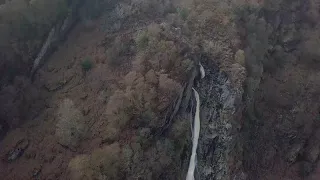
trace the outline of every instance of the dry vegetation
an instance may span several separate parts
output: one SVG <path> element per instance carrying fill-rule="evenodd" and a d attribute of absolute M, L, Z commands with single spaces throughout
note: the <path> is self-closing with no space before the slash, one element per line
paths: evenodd
<path fill-rule="evenodd" d="M 170 105 L 181 91 L 182 87 L 181 82 L 192 65 L 191 61 L 180 56 L 181 46 L 165 35 L 170 31 L 163 28 L 160 24 L 152 24 L 140 32 L 133 34 L 131 38 L 126 37 L 126 41 L 119 41 L 122 37 L 116 37 L 113 46 L 107 49 L 118 49 L 112 58 L 119 60 L 122 57 L 127 57 L 124 49 L 134 49 L 132 65 L 132 69 L 124 78 L 122 84 L 122 88 L 114 93 L 109 99 L 104 117 L 106 124 L 105 129 L 102 133 L 102 137 L 105 142 L 112 143 L 116 141 L 123 141 L 121 133 L 129 131 L 132 135 L 126 138 L 127 143 L 122 148 L 123 155 L 118 160 L 122 158 L 125 165 L 122 165 L 119 171 L 126 175 L 127 180 L 141 177 L 148 179 L 157 179 L 164 177 L 171 179 L 179 173 L 175 168 L 176 165 L 173 159 L 177 158 L 174 152 L 173 140 L 165 139 L 153 142 L 154 131 L 155 132 L 164 125 L 164 116 Z M 134 40 L 133 48 L 126 46 L 127 42 L 130 42 Z M 107 51 L 107 57 L 112 51 Z M 118 67 L 124 64 L 122 63 L 117 64 Z M 111 65 L 115 65 L 112 61 Z M 180 66 L 184 63 L 186 65 Z M 180 151 L 181 147 L 177 149 Z"/>
<path fill-rule="evenodd" d="M 68 166 L 71 180 L 88 179 L 112 179 L 116 180 L 118 179 L 122 179 L 121 175 L 119 172 L 120 167 L 122 166 L 121 161 L 121 153 L 119 144 L 112 144 L 101 148 L 97 149 L 93 151 L 91 155 L 81 155 L 77 156 L 71 160 Z"/>
<path fill-rule="evenodd" d="M 88 1 L 79 9 L 80 17 L 88 26 L 98 18 L 108 27 L 100 27 L 108 32 L 102 43 L 105 49 L 103 57 L 98 60 L 94 57 L 89 56 L 81 58 L 81 62 L 68 68 L 77 68 L 85 72 L 84 81 L 79 80 L 80 83 L 88 83 L 83 86 L 94 89 L 97 94 L 108 85 L 106 70 L 116 73 L 116 71 L 127 72 L 122 80 L 114 84 L 111 91 L 104 97 L 103 113 L 98 112 L 92 119 L 88 119 L 87 113 L 82 112 L 77 102 L 86 100 L 87 96 L 83 97 L 77 94 L 73 98 L 65 99 L 66 94 L 62 93 L 59 88 L 52 90 L 62 94 L 59 98 L 59 104 L 56 110 L 56 123 L 54 135 L 60 145 L 73 151 L 73 158 L 68 164 L 69 178 L 74 179 L 178 179 L 185 179 L 181 169 L 188 148 L 189 130 L 189 120 L 184 117 L 176 117 L 172 123 L 172 127 L 162 138 L 157 133 L 162 127 L 166 126 L 165 117 L 174 101 L 180 94 L 189 74 L 196 64 L 193 55 L 201 52 L 227 67 L 234 63 L 233 56 L 230 46 L 236 47 L 236 42 L 230 42 L 231 37 L 237 38 L 231 22 L 232 15 L 228 4 L 217 2 L 197 1 L 181 4 L 175 1 L 164 0 L 145 0 L 123 1 L 117 3 L 115 9 L 109 5 L 107 9 L 103 8 L 113 2 L 105 0 Z M 69 1 L 62 0 L 53 2 L 41 1 L 20 1 L 11 1 L 19 4 L 19 9 L 15 11 L 9 9 L 7 13 L 19 12 L 23 15 L 16 17 L 7 15 L 0 19 L 1 25 L 13 24 L 15 26 L 25 25 L 28 30 L 15 28 L 21 30 L 0 38 L 9 38 L 4 45 L 8 50 L 3 52 L 14 54 L 24 59 L 27 68 L 31 61 L 36 55 L 51 27 L 55 24 L 61 22 L 70 7 Z M 92 147 L 83 147 L 80 143 L 91 136 L 101 138 L 101 143 Z M 26 99 L 25 89 L 17 85 L 21 89 L 17 90 L 21 94 L 21 99 Z M 7 110 L 13 107 L 19 107 L 8 101 L 3 109 Z M 8 98 L 9 86 L 1 90 L 7 93 L 3 98 Z M 17 113 L 13 113 L 11 117 L 5 117 L 7 121 L 16 118 Z M 96 124 L 102 124 L 98 129 L 92 129 Z M 6 60 L 11 63 L 9 55 L 5 54 Z M 16 7 L 8 3 L 7 7 Z M 26 105 L 25 101 L 19 103 Z"/>
<path fill-rule="evenodd" d="M 85 121 L 85 120 L 80 110 L 77 109 L 74 104 L 70 99 L 66 99 L 60 104 L 57 115 L 58 121 L 56 126 L 56 130 L 55 134 L 60 144 L 71 148 L 77 147 L 81 139 L 84 138 L 86 132 Z"/>
<path fill-rule="evenodd" d="M 105 27 L 98 27 L 107 32 L 99 46 L 103 51 L 102 59 L 89 56 L 75 66 L 85 72 L 78 84 L 94 89 L 94 98 L 102 91 L 110 90 L 103 98 L 103 103 L 99 104 L 101 111 L 95 111 L 95 116 L 88 116 L 73 102 L 84 101 L 89 97 L 76 94 L 74 101 L 66 99 L 60 103 L 56 113 L 57 120 L 54 134 L 59 144 L 73 151 L 72 159 L 68 164 L 68 176 L 72 179 L 185 179 L 181 171 L 188 147 L 189 131 L 189 119 L 182 116 L 175 117 L 168 132 L 161 137 L 156 133 L 166 125 L 165 118 L 170 107 L 180 94 L 191 70 L 196 66 L 197 60 L 194 55 L 204 55 L 228 72 L 232 83 L 237 83 L 237 79 L 245 75 L 240 73 L 244 66 L 248 73 L 245 85 L 246 89 L 245 99 L 248 136 L 252 136 L 246 147 L 248 160 L 245 165 L 249 170 L 256 170 L 253 166 L 260 163 L 254 147 L 260 130 L 267 136 L 268 132 L 263 129 L 255 129 L 261 122 L 262 111 L 265 104 L 261 103 L 261 109 L 256 107 L 257 100 L 265 101 L 268 105 L 282 109 L 293 107 L 291 99 L 300 100 L 295 98 L 302 88 L 298 85 L 319 89 L 317 76 L 308 76 L 308 83 L 303 85 L 294 83 L 290 77 L 283 87 L 268 78 L 280 71 L 288 63 L 294 64 L 292 56 L 306 64 L 318 68 L 320 37 L 316 20 L 319 16 L 317 0 L 310 1 L 310 11 L 306 15 L 311 28 L 300 29 L 293 25 L 286 25 L 280 32 L 270 17 L 281 9 L 285 9 L 285 1 L 268 0 L 264 2 L 263 7 L 258 4 L 245 5 L 239 1 L 198 0 L 182 1 L 156 0 L 133 0 L 117 2 L 109 0 L 85 1 L 79 10 L 80 18 L 87 26 L 99 19 Z M 15 127 L 30 115 L 30 109 L 37 112 L 43 105 L 39 93 L 26 78 L 16 77 L 16 70 L 25 69 L 22 73 L 26 75 L 32 62 L 52 26 L 62 20 L 76 1 L 39 1 L 13 0 L 0 7 L 0 46 L 1 54 L 0 70 L 2 74 L 0 97 L 0 120 L 7 122 L 10 127 Z M 102 141 L 88 148 L 81 145 L 85 138 L 92 137 Z M 107 81 L 109 73 L 126 74 L 113 79 L 116 83 Z M 60 100 L 71 94 L 57 90 Z M 286 86 L 291 86 L 294 92 L 284 93 Z M 294 10 L 298 6 L 293 3 L 289 6 Z M 313 98 L 319 93 L 315 91 L 311 93 Z M 299 34 L 299 42 L 295 39 Z M 265 145 L 273 145 L 268 141 Z M 36 99 L 40 103 L 33 103 Z M 266 90 L 272 86 L 272 90 Z"/>
<path fill-rule="evenodd" d="M 155 136 L 155 132 L 165 125 L 164 118 L 168 109 L 182 90 L 182 86 L 191 70 L 195 65 L 189 51 L 203 51 L 211 57 L 216 59 L 227 67 L 234 63 L 233 54 L 224 41 L 236 35 L 234 30 L 227 29 L 231 26 L 231 15 L 229 7 L 217 2 L 203 6 L 201 2 L 196 2 L 189 7 L 177 8 L 176 12 L 167 14 L 168 21 L 160 24 L 152 23 L 136 32 L 117 35 L 113 37 L 107 37 L 105 43 L 107 63 L 116 69 L 127 67 L 128 61 L 132 67 L 121 83 L 119 89 L 113 93 L 108 100 L 103 118 L 104 126 L 100 134 L 104 142 L 109 144 L 120 143 L 121 154 L 116 155 L 118 164 L 108 172 L 97 172 L 107 178 L 115 177 L 114 173 L 121 173 L 115 178 L 138 179 L 174 179 L 185 178 L 180 168 L 184 163 L 188 141 L 188 119 L 179 116 L 173 121 L 172 128 L 168 133 L 167 137 L 160 138 Z M 147 6 L 141 6 L 141 10 L 134 11 L 133 5 L 139 1 L 133 1 L 129 4 L 121 3 L 117 9 L 117 14 L 129 19 L 130 14 L 142 16 L 146 13 L 157 16 L 169 11 L 171 5 L 164 4 L 151 13 L 145 10 L 154 7 L 157 1 L 140 1 Z M 69 163 L 70 172 L 78 172 L 84 167 L 76 165 L 73 161 L 89 162 L 96 152 L 95 150 L 90 154 L 77 157 Z M 106 163 L 114 162 L 106 157 L 97 162 Z M 217 37 L 211 35 L 212 31 L 221 34 Z M 109 153 L 104 148 L 97 151 L 105 153 Z M 92 163 L 85 167 L 92 170 Z M 196 11 L 190 9 L 197 6 Z M 169 8 L 163 11 L 162 7 Z M 123 11 L 128 9 L 133 11 Z"/>

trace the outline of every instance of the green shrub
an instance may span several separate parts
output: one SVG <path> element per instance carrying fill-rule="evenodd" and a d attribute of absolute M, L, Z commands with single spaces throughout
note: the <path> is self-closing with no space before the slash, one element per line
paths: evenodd
<path fill-rule="evenodd" d="M 185 8 L 178 8 L 177 11 L 179 15 L 181 18 L 181 19 L 186 20 L 189 14 L 188 10 Z"/>
<path fill-rule="evenodd" d="M 89 71 L 93 66 L 93 63 L 91 59 L 90 58 L 86 58 L 82 63 L 81 65 L 83 70 L 85 71 Z"/>
<path fill-rule="evenodd" d="M 138 49 L 142 50 L 146 48 L 148 46 L 149 40 L 148 34 L 145 32 L 141 32 L 143 33 L 138 34 L 136 41 L 136 42 Z"/>

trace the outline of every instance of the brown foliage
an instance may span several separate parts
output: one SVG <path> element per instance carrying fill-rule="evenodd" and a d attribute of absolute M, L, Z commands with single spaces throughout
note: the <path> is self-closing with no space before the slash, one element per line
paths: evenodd
<path fill-rule="evenodd" d="M 158 82 L 158 78 L 154 70 L 152 69 L 148 71 L 145 76 L 147 84 L 148 83 L 153 84 L 157 84 Z"/>
<path fill-rule="evenodd" d="M 163 91 L 168 92 L 170 95 L 171 93 L 175 94 L 181 91 L 182 88 L 180 84 L 172 79 L 167 76 L 169 75 L 165 74 L 160 74 L 159 77 L 159 88 Z"/>
<path fill-rule="evenodd" d="M 69 172 L 69 176 L 72 180 L 87 179 L 85 180 L 102 179 L 113 179 L 111 180 L 121 179 L 119 173 L 121 161 L 120 146 L 116 143 L 111 145 L 100 148 L 95 150 L 89 155 L 81 155 L 77 156 L 70 161 L 68 168 Z"/>
<path fill-rule="evenodd" d="M 162 112 L 168 107 L 182 87 L 174 78 L 168 78 L 172 75 L 180 77 L 185 75 L 190 68 L 192 63 L 188 59 L 183 61 L 179 54 L 180 48 L 174 41 L 168 40 L 163 40 L 162 36 L 166 36 L 167 32 L 164 31 L 159 24 L 150 24 L 146 30 L 138 33 L 135 39 L 138 51 L 132 64 L 133 66 L 132 71 L 127 74 L 124 78 L 124 84 L 125 86 L 122 91 L 116 92 L 109 100 L 106 113 L 106 119 L 108 122 L 108 128 L 122 129 L 127 125 L 132 125 L 135 127 L 144 127 L 155 128 L 161 126 L 162 121 L 159 121 L 159 110 Z M 168 74 L 163 74 L 163 72 L 168 72 Z"/>
<path fill-rule="evenodd" d="M 119 144 L 111 144 L 113 145 L 106 146 L 100 149 L 93 151 L 90 157 L 89 164 L 89 168 L 93 171 L 94 175 L 90 177 L 96 178 L 100 178 L 98 177 L 104 176 L 108 179 L 121 179 L 118 174 L 120 166 L 120 148 Z"/>
<path fill-rule="evenodd" d="M 148 45 L 144 48 L 138 48 L 138 52 L 133 63 L 133 68 L 134 70 L 143 74 L 147 74 L 148 79 L 151 72 L 147 72 L 151 69 L 155 72 L 167 73 L 175 79 L 179 81 L 184 80 L 188 72 L 192 68 L 193 64 L 191 60 L 183 57 L 181 52 L 185 51 L 186 45 L 177 41 L 178 36 L 180 36 L 179 32 L 175 29 L 170 29 L 169 25 L 163 24 L 150 24 L 146 30 L 141 32 L 137 34 L 136 42 L 138 47 L 140 43 Z M 152 74 L 154 80 L 153 80 L 155 84 L 155 78 Z M 140 39 L 147 39 L 144 41 L 138 39 Z"/>
<path fill-rule="evenodd" d="M 107 106 L 106 114 L 106 119 L 109 127 L 107 129 L 111 128 L 120 129 L 124 128 L 128 124 L 134 125 L 136 127 L 140 126 L 154 128 L 161 126 L 162 121 L 159 121 L 159 109 L 162 113 L 170 104 L 174 99 L 176 95 L 180 92 L 182 88 L 180 84 L 176 81 L 170 78 L 168 74 L 161 74 L 151 69 L 144 76 L 136 71 L 132 71 L 127 74 L 124 79 L 124 82 L 126 86 L 124 91 L 116 91 L 113 96 L 111 96 Z"/>
<path fill-rule="evenodd" d="M 87 166 L 89 162 L 89 156 L 87 155 L 81 155 L 77 156 L 70 161 L 68 166 L 69 176 L 71 180 L 79 180 L 86 179 L 85 177 L 86 177 Z M 87 178 L 87 179 L 91 179 L 89 178 L 91 177 Z"/>
<path fill-rule="evenodd" d="M 129 36 L 118 36 L 120 37 L 116 37 L 111 47 L 107 49 L 106 53 L 108 64 L 112 66 L 118 66 L 122 64 L 126 60 L 126 56 L 132 54 L 132 44 L 131 37 Z"/>

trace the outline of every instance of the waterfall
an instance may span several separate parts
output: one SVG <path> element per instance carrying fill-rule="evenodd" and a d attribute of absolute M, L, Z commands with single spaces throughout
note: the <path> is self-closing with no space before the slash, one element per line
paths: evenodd
<path fill-rule="evenodd" d="M 204 68 L 201 63 L 199 63 L 200 69 L 201 78 L 202 80 L 205 76 L 205 72 Z"/>
<path fill-rule="evenodd" d="M 192 131 L 192 153 L 190 159 L 188 171 L 187 175 L 186 180 L 194 180 L 194 173 L 196 165 L 196 159 L 197 149 L 200 132 L 200 100 L 198 92 L 193 88 L 192 87 L 195 96 L 196 102 L 196 111 L 194 119 L 194 123 Z M 205 72 L 203 66 L 199 62 L 201 77 L 201 79 L 205 77 Z"/>

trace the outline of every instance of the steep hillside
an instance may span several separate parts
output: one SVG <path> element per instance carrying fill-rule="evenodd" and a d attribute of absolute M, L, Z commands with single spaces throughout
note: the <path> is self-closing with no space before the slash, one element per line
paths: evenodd
<path fill-rule="evenodd" d="M 261 6 L 249 7 L 242 11 L 239 16 L 242 29 L 241 34 L 244 39 L 243 43 L 247 63 L 248 77 L 246 84 L 247 112 L 244 129 L 247 142 L 244 145 L 244 163 L 249 179 L 319 179 L 318 171 L 319 139 L 318 135 L 319 127 L 319 86 L 320 82 L 318 76 L 319 49 L 318 22 L 314 21 L 319 17 L 319 1 L 288 1 L 265 1 Z"/>
<path fill-rule="evenodd" d="M 192 146 L 193 131 L 197 102 L 200 102 L 200 132 L 196 154 L 195 179 L 207 180 L 306 179 L 319 179 L 319 155 L 320 151 L 319 122 L 319 94 L 320 90 L 319 65 L 319 0 L 266 0 L 262 1 L 252 0 L 120 0 L 61 0 L 57 1 L 37 0 L 13 0 L 0 3 L 0 54 L 2 58 L 0 64 L 0 139 L 0 179 L 69 179 L 73 180 L 86 179 L 112 180 L 123 179 L 171 180 L 186 179 Z M 199 93 L 199 99 L 195 99 L 194 90 Z M 206 75 L 202 79 L 201 68 Z"/>
<path fill-rule="evenodd" d="M 207 88 L 212 89 L 220 82 L 226 92 L 235 84 L 241 88 L 241 82 L 244 78 L 244 68 L 239 65 L 233 65 L 232 38 L 237 35 L 231 21 L 232 16 L 230 4 L 203 1 L 186 3 L 166 1 L 124 1 L 118 3 L 113 9 L 95 17 L 93 9 L 86 9 L 90 15 L 82 18 L 69 34 L 67 38 L 34 74 L 32 83 L 24 84 L 26 80 L 16 77 L 12 84 L 2 89 L 3 97 L 7 98 L 12 89 L 19 87 L 22 104 L 29 108 L 18 108 L 18 112 L 9 111 L 17 105 L 4 104 L 4 114 L 27 120 L 22 125 L 20 121 L 8 124 L 12 128 L 1 143 L 1 179 L 26 179 L 30 178 L 49 179 L 185 179 L 191 146 L 190 118 L 193 113 L 191 87 L 202 89 L 201 85 L 196 84 L 199 74 L 199 62 L 205 64 L 208 77 L 214 78 Z M 219 67 L 225 70 L 238 69 L 243 76 L 231 75 L 229 80 Z M 213 95 L 211 100 L 223 104 L 225 100 L 221 100 Z M 224 167 L 228 168 L 227 156 L 218 161 L 225 161 Z M 220 140 L 222 153 L 227 144 Z M 201 99 L 205 98 L 205 87 L 200 94 Z M 216 74 L 221 74 L 220 80 L 215 80 Z M 205 143 L 208 134 L 200 138 Z M 224 110 L 226 115 L 230 115 L 231 111 Z M 210 31 L 215 31 L 218 35 L 212 35 Z M 232 171 L 226 170 L 229 177 Z M 241 89 L 236 94 L 241 96 Z M 203 165 L 208 164 L 203 160 Z M 13 93 L 13 99 L 17 95 Z"/>

